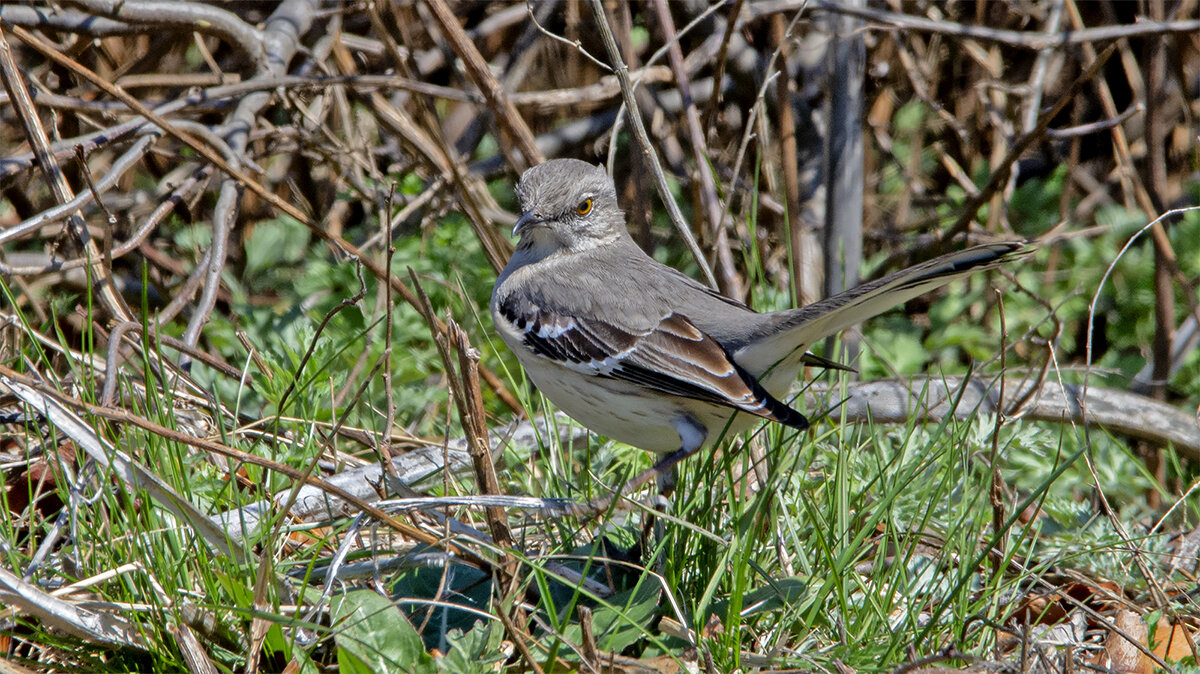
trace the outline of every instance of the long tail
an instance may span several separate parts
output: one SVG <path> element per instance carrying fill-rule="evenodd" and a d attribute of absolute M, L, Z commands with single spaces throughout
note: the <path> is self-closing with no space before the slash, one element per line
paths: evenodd
<path fill-rule="evenodd" d="M 774 314 L 775 320 L 766 323 L 751 336 L 746 345 L 734 354 L 736 359 L 747 371 L 758 374 L 765 372 L 782 360 L 803 352 L 815 342 L 874 316 L 922 294 L 973 273 L 1003 265 L 1032 251 L 1020 241 L 981 245 L 942 256 L 862 285 L 804 307 Z"/>

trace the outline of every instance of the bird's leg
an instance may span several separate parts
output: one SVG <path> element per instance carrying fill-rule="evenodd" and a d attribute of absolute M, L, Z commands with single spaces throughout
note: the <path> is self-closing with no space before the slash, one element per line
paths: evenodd
<path fill-rule="evenodd" d="M 663 460 L 658 461 L 652 470 L 658 469 L 655 476 L 658 490 L 653 500 L 653 509 L 647 512 L 642 528 L 639 545 L 643 550 L 652 550 L 656 561 L 655 568 L 662 573 L 662 567 L 665 561 L 664 557 L 657 554 L 659 548 L 657 544 L 663 541 L 665 532 L 660 514 L 669 514 L 671 507 L 671 498 L 675 489 L 678 475 L 676 462 L 696 452 L 693 449 L 691 453 L 684 454 L 669 465 L 661 465 Z"/>
<path fill-rule="evenodd" d="M 661 542 L 665 535 L 661 518 L 657 515 L 667 513 L 670 508 L 670 499 L 676 484 L 678 462 L 696 453 L 703 445 L 707 435 L 707 428 L 689 415 L 681 414 L 672 421 L 681 441 L 681 448 L 661 458 L 651 469 L 655 474 L 658 490 L 653 509 L 645 519 L 640 543 L 644 549 L 657 551 L 658 547 L 652 542 Z M 656 554 L 660 566 L 665 560 Z"/>
<path fill-rule="evenodd" d="M 659 500 L 665 501 L 664 495 L 673 491 L 676 477 L 675 468 L 677 463 L 694 454 L 702 447 L 707 435 L 707 429 L 690 415 L 682 414 L 673 419 L 673 425 L 680 436 L 681 448 L 662 456 L 655 464 L 626 483 L 619 492 L 580 505 L 572 514 L 583 516 L 594 516 L 608 509 L 615 500 L 626 496 L 636 491 L 653 479 L 658 479 L 660 489 Z"/>

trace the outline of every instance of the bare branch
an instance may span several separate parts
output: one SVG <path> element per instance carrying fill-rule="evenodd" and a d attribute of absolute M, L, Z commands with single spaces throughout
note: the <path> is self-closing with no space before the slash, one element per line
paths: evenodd
<path fill-rule="evenodd" d="M 1002 44 L 1006 46 L 1037 51 L 1054 47 L 1167 34 L 1189 35 L 1200 31 L 1200 20 L 1189 20 L 1162 22 L 1140 19 L 1135 24 L 1087 28 L 1053 34 L 1009 30 L 967 25 L 875 9 L 854 7 L 826 0 L 766 0 L 751 5 L 752 17 L 757 18 L 780 12 L 792 12 L 806 7 L 815 12 L 828 12 L 844 14 L 904 29 Z"/>

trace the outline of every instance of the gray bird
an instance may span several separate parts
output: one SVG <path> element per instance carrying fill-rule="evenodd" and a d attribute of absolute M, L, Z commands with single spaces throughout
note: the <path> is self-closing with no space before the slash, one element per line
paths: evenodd
<path fill-rule="evenodd" d="M 602 168 L 575 159 L 555 159 L 525 170 L 515 190 L 522 210 L 512 234 L 521 240 L 494 287 L 490 307 L 498 332 L 542 393 L 575 420 L 597 433 L 664 456 L 659 463 L 674 462 L 713 442 L 726 427 L 737 433 L 763 418 L 804 431 L 809 425 L 807 417 L 780 401 L 801 371 L 813 343 L 919 295 L 974 272 L 995 267 L 1024 253 L 1024 244 L 1011 242 L 981 245 L 920 264 L 799 309 L 761 314 L 708 288 L 645 254 L 629 236 L 613 182 Z"/>

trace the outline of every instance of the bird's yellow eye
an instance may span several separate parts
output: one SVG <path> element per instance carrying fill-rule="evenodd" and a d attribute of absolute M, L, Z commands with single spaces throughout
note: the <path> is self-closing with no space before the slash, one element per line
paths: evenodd
<path fill-rule="evenodd" d="M 592 210 L 593 202 L 591 198 L 586 198 L 578 204 L 576 208 L 577 215 L 586 215 Z"/>

